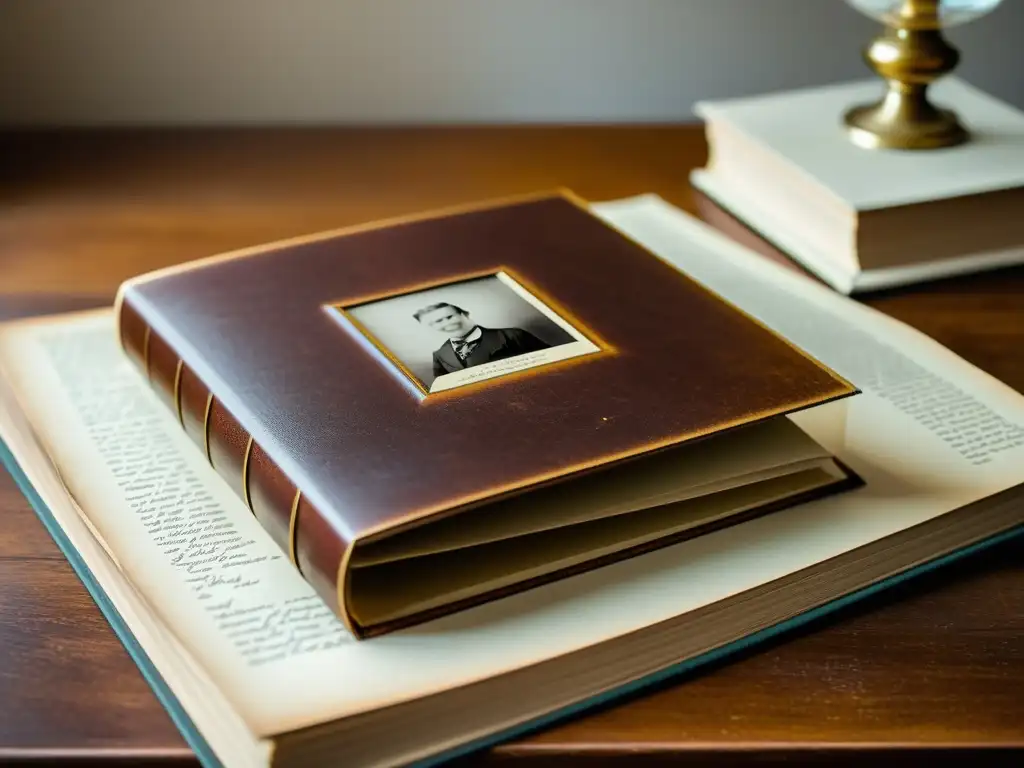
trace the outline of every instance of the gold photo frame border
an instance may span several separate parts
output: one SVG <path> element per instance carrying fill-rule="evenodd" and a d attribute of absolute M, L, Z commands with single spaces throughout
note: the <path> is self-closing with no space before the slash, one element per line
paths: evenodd
<path fill-rule="evenodd" d="M 584 362 L 620 354 L 618 350 L 562 303 L 515 270 L 506 264 L 403 286 L 395 289 L 360 295 L 351 299 L 331 300 L 321 306 L 344 321 L 350 331 L 363 338 L 384 361 L 396 370 L 406 382 L 412 385 L 411 390 L 421 401 L 447 400 L 455 396 L 463 396 L 482 389 L 560 369 Z M 542 363 L 527 368 L 468 383 L 438 392 L 430 392 L 419 378 L 349 311 L 363 305 L 441 287 L 496 276 L 503 272 L 531 295 L 534 300 L 542 304 L 598 349 L 565 359 Z"/>

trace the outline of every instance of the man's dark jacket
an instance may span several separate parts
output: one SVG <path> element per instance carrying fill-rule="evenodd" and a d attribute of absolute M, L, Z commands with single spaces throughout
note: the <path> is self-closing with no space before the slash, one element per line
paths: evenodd
<path fill-rule="evenodd" d="M 465 361 L 459 358 L 450 340 L 445 342 L 440 348 L 433 353 L 433 372 L 436 377 L 486 363 L 548 348 L 550 346 L 528 332 L 517 328 L 491 329 L 481 327 L 481 339 Z"/>

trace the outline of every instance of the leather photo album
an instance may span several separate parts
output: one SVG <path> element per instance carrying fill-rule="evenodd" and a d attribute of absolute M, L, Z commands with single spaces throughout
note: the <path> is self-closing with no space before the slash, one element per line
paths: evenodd
<path fill-rule="evenodd" d="M 858 478 L 787 418 L 787 414 L 858 393 L 844 378 L 593 215 L 569 192 L 560 192 L 472 205 L 303 237 L 218 256 L 134 278 L 121 286 L 115 307 L 121 345 L 211 464 L 356 638 L 388 632 L 858 484 Z"/>

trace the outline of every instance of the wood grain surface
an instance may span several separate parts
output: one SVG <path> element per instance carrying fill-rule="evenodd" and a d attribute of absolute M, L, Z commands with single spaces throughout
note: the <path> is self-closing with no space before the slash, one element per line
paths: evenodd
<path fill-rule="evenodd" d="M 149 269 L 265 241 L 455 203 L 564 186 L 593 201 L 652 191 L 693 211 L 687 172 L 705 161 L 705 147 L 698 127 L 480 128 L 29 133 L 0 135 L 0 317 L 109 303 L 120 280 Z M 598 765 L 853 763 L 886 756 L 921 765 L 978 759 L 1018 765 L 1024 757 L 1024 545 L 1016 542 L 917 580 L 713 668 L 465 760 L 465 764 Z M 0 762 L 25 763 L 193 765 L 195 759 L 78 580 L 8 476 L 0 474 Z M 1018 390 L 1024 390 L 1024 270 L 1015 269 L 872 296 L 865 301 L 924 331 Z"/>

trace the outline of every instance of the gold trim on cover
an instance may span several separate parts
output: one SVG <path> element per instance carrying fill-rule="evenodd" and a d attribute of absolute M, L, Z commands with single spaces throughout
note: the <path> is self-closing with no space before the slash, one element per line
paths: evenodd
<path fill-rule="evenodd" d="M 174 382 L 174 403 L 179 423 L 184 427 L 183 420 L 181 397 L 181 381 L 183 369 L 183 360 L 179 358 L 176 367 Z"/>
<path fill-rule="evenodd" d="M 250 464 L 254 441 L 250 434 L 246 447 L 243 460 L 242 471 L 242 477 L 243 497 L 247 506 L 252 513 L 253 511 L 249 482 Z"/>
<path fill-rule="evenodd" d="M 298 512 L 301 499 L 301 490 L 297 489 L 290 508 L 289 527 L 288 538 L 289 536 L 289 555 L 292 562 L 296 569 L 301 573 L 301 568 L 299 565 L 297 553 L 297 526 Z"/>
<path fill-rule="evenodd" d="M 213 404 L 213 395 L 211 391 L 208 395 L 204 415 L 204 444 L 206 456 L 211 466 L 213 465 L 210 447 L 210 416 Z"/>
<path fill-rule="evenodd" d="M 349 564 L 354 548 L 354 542 L 349 542 L 339 562 L 339 567 L 336 576 L 336 591 L 338 606 L 338 613 L 343 624 L 353 636 L 358 639 L 363 637 L 366 633 L 359 630 L 353 617 L 349 614 L 347 597 L 349 590 L 348 580 Z"/>
<path fill-rule="evenodd" d="M 145 374 L 147 379 L 151 379 L 150 370 L 150 355 L 151 333 L 151 327 L 147 324 L 145 327 L 143 343 L 143 358 Z"/>

